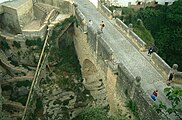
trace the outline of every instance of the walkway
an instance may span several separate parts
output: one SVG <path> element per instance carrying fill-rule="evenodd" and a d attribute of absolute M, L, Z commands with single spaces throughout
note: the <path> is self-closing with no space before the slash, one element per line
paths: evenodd
<path fill-rule="evenodd" d="M 111 21 L 106 18 L 87 0 L 75 0 L 78 5 L 78 7 L 87 19 L 87 23 L 89 19 L 93 21 L 93 25 L 97 30 L 102 20 L 105 24 L 105 28 L 103 30 L 103 35 L 106 39 L 106 41 L 114 51 L 114 56 L 117 60 L 119 63 L 123 63 L 128 70 L 129 71 L 136 77 L 137 76 L 141 76 L 142 80 L 141 81 L 141 86 L 149 96 L 156 89 L 160 90 L 159 91 L 159 95 L 158 99 L 159 99 L 166 103 L 170 103 L 169 102 L 166 98 L 163 92 L 163 89 L 167 87 L 165 78 L 151 65 L 150 61 L 145 58 L 142 54 L 142 53 L 137 50 L 121 33 L 117 30 L 111 22 Z"/>

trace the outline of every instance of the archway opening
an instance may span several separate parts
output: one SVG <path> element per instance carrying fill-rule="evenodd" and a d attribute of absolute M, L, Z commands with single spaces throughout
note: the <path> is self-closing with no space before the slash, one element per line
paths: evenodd
<path fill-rule="evenodd" d="M 85 59 L 83 63 L 82 72 L 83 78 L 85 78 L 85 82 L 89 83 L 92 82 L 97 81 L 101 78 L 98 77 L 98 72 L 95 65 L 89 60 L 87 58 L 86 61 Z"/>

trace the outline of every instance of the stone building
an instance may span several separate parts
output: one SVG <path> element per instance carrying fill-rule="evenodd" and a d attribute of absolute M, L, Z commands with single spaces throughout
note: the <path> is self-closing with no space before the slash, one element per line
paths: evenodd
<path fill-rule="evenodd" d="M 2 28 L 9 32 L 14 33 L 21 33 L 21 27 L 28 23 L 34 18 L 33 11 L 33 5 L 32 0 L 17 0 L 15 1 L 7 1 L 0 4 L 0 21 L 3 21 L 0 24 L 0 28 Z"/>
<path fill-rule="evenodd" d="M 105 2 L 109 3 L 111 5 L 117 6 L 121 6 L 126 7 L 132 5 L 139 5 L 151 2 L 156 2 L 154 3 L 162 5 L 166 4 L 170 5 L 176 0 L 105 0 Z"/>

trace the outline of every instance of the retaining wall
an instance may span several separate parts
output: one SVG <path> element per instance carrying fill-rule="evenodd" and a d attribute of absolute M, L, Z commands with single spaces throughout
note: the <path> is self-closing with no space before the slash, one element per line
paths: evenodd
<path fill-rule="evenodd" d="M 45 36 L 47 29 L 47 25 L 43 25 L 39 30 L 22 30 L 22 33 L 24 37 L 28 39 L 39 38 L 43 39 Z"/>

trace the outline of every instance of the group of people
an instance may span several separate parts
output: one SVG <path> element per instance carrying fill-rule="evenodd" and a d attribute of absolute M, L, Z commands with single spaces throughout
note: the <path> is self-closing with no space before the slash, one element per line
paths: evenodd
<path fill-rule="evenodd" d="M 103 31 L 103 27 L 104 29 L 105 25 L 103 21 L 101 21 L 100 25 L 100 29 L 102 33 Z M 92 20 L 89 20 L 88 24 L 89 22 L 89 25 L 91 25 L 93 24 Z"/>
<path fill-rule="evenodd" d="M 152 100 L 156 101 L 158 94 L 158 90 L 154 90 L 151 96 Z M 167 85 L 170 85 L 171 81 L 172 82 L 174 74 L 172 71 L 169 75 L 167 82 Z M 148 50 L 148 55 L 151 55 L 154 51 L 155 53 L 155 49 L 154 46 L 151 46 Z M 101 21 L 100 28 L 101 32 L 103 32 L 103 27 L 104 29 L 105 25 L 103 21 Z M 92 25 L 93 24 L 91 20 L 89 20 L 89 25 Z"/>
<path fill-rule="evenodd" d="M 170 85 L 172 81 L 174 76 L 174 72 L 170 72 L 170 73 L 167 80 L 167 85 Z M 154 90 L 151 96 L 152 100 L 156 101 L 158 94 L 158 90 Z"/>

